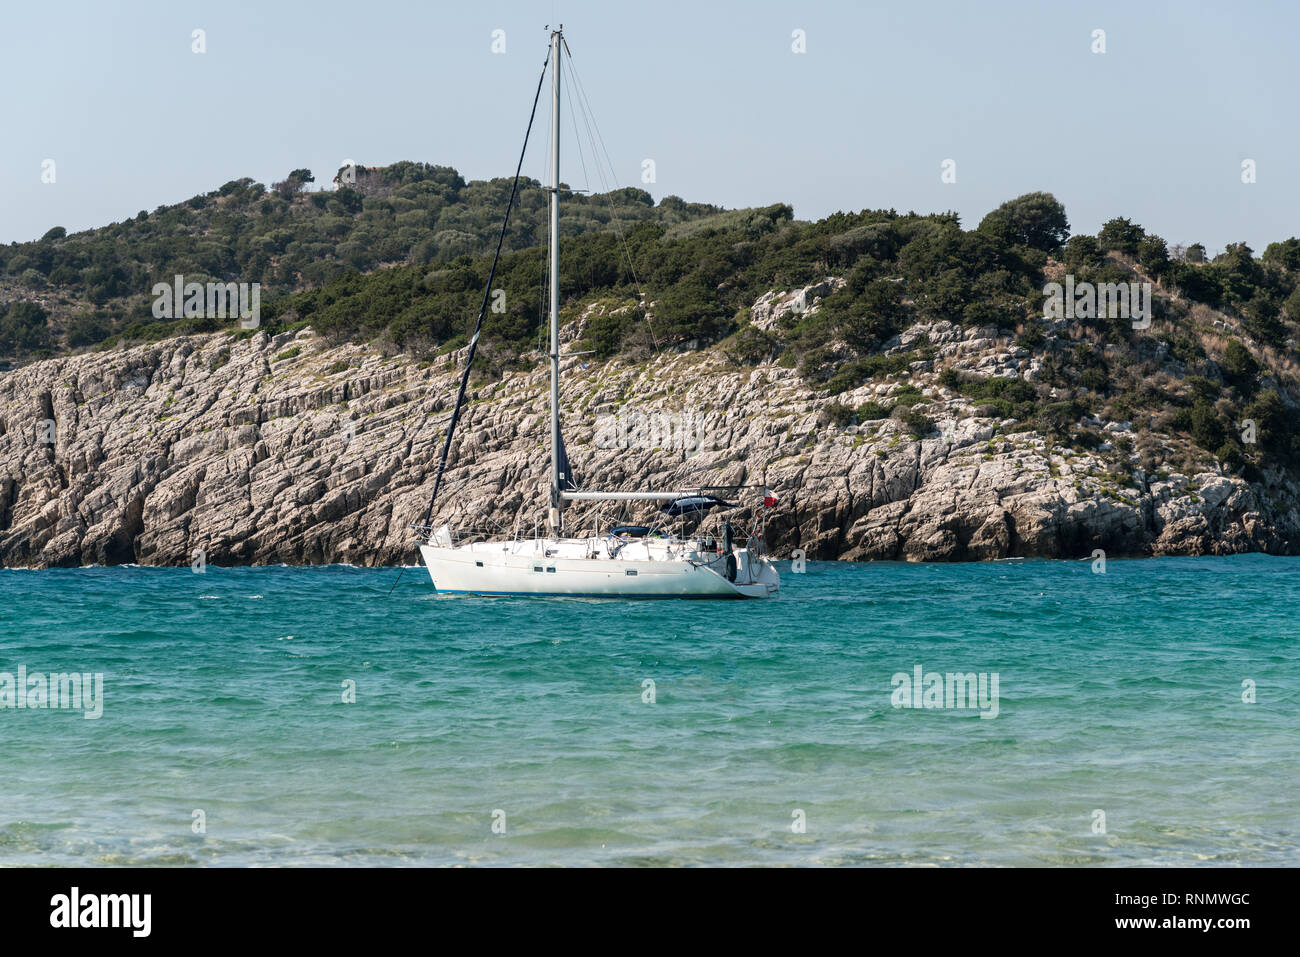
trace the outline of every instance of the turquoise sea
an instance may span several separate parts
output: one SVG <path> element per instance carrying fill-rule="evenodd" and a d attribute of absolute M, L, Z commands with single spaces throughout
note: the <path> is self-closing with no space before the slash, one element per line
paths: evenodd
<path fill-rule="evenodd" d="M 63 673 L 102 674 L 102 716 L 87 720 L 85 707 L 0 709 L 0 865 L 1005 865 L 1300 864 L 1300 626 L 1296 599 L 1300 558 L 1244 557 L 1110 561 L 1101 575 L 1087 561 L 952 565 L 810 563 L 801 575 L 782 562 L 783 595 L 765 603 L 439 597 L 420 568 L 383 570 L 343 566 L 180 569 L 132 567 L 0 572 L 0 704 L 5 675 Z M 997 675 L 997 707 L 894 707 L 915 668 L 941 675 L 940 704 L 948 673 Z"/>

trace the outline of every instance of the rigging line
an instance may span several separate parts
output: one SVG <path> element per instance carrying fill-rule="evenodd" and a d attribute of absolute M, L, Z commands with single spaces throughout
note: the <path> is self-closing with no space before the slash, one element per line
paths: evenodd
<path fill-rule="evenodd" d="M 492 286 L 513 207 L 518 193 L 519 180 L 536 111 L 550 58 L 549 47 L 538 83 L 512 187 L 480 309 L 470 343 L 455 405 L 445 438 L 434 486 L 423 524 L 429 526 L 445 469 L 452 439 L 463 403 L 482 326 L 491 293 Z"/>
<path fill-rule="evenodd" d="M 617 182 L 617 176 L 614 170 L 610 169 L 610 178 L 606 180 L 604 168 L 600 163 L 600 151 L 597 145 L 597 137 L 593 130 L 594 117 L 589 102 L 585 97 L 585 91 L 582 89 L 580 79 L 570 57 L 570 66 L 574 79 L 574 86 L 578 88 L 580 115 L 592 148 L 593 162 L 602 187 L 607 193 L 612 191 Z M 610 205 L 612 218 L 617 233 L 620 224 L 617 221 L 617 212 L 611 199 Z"/>
<path fill-rule="evenodd" d="M 546 267 L 546 257 L 541 261 L 539 288 L 537 334 L 535 344 L 535 351 L 542 353 L 545 347 L 543 341 L 546 326 L 545 317 L 545 308 L 547 300 L 547 275 L 549 271 Z"/>
<path fill-rule="evenodd" d="M 546 308 L 548 301 L 549 277 L 549 229 L 545 228 L 546 222 L 546 204 L 542 204 L 543 227 L 539 244 L 542 254 L 539 261 L 540 283 L 540 297 L 538 303 L 538 322 L 535 349 L 538 353 L 546 353 Z M 542 169 L 537 179 L 538 184 L 545 190 L 544 184 L 548 173 L 549 158 L 552 152 L 553 134 L 553 122 L 548 122 L 546 126 L 547 134 L 547 148 L 540 158 Z M 550 104 L 551 114 L 553 114 L 554 105 Z"/>
<path fill-rule="evenodd" d="M 605 179 L 604 172 L 597 162 L 597 172 L 606 195 L 610 211 L 610 223 L 613 227 L 639 299 L 644 304 L 645 294 L 636 271 L 612 194 L 616 183 L 612 183 Z M 588 117 L 589 110 L 583 110 L 583 118 L 591 144 L 594 158 L 598 160 L 598 150 Z M 656 351 L 660 350 L 660 344 L 651 319 L 647 312 L 646 324 Z"/>
<path fill-rule="evenodd" d="M 644 304 L 645 295 L 636 270 L 612 194 L 614 185 L 618 183 L 617 172 L 601 134 L 582 81 L 566 45 L 565 50 L 574 82 L 578 90 L 580 102 L 584 104 L 583 117 L 592 145 L 594 157 L 598 165 L 599 153 L 603 151 L 612 181 L 606 185 L 603 169 L 597 165 L 598 174 L 606 188 L 611 214 L 612 222 L 639 297 Z M 647 307 L 645 318 L 656 351 L 660 351 L 661 346 Z M 596 151 L 599 140 L 600 151 Z"/>
<path fill-rule="evenodd" d="M 564 86 L 564 92 L 569 102 L 571 122 L 573 126 L 575 148 L 578 154 L 584 178 L 584 187 L 590 192 L 591 186 L 591 181 L 587 170 L 580 133 L 577 123 L 577 110 L 574 105 L 572 88 L 570 84 Z M 593 166 L 595 157 L 593 154 Z"/>
<path fill-rule="evenodd" d="M 582 108 L 582 117 L 593 152 L 593 163 L 596 167 L 602 183 L 608 191 L 617 181 L 617 174 L 610 163 L 610 180 L 606 180 L 604 174 L 604 168 L 599 165 L 600 152 L 597 148 L 597 137 L 593 132 L 593 127 L 595 123 L 593 112 L 577 71 L 570 54 L 570 68 L 574 81 L 573 86 L 577 88 L 580 104 Z M 608 161 L 608 151 L 606 157 Z"/>
<path fill-rule="evenodd" d="M 575 149 L 578 155 L 584 178 L 585 191 L 590 195 L 593 191 L 593 185 L 587 169 L 581 134 L 578 124 L 578 119 L 580 112 L 585 126 L 587 117 L 574 104 L 572 88 L 573 84 L 568 84 L 564 89 L 569 101 L 570 113 L 573 130 Z M 593 164 L 599 176 L 598 158 L 595 152 L 595 146 L 594 141 L 591 145 L 593 152 Z M 590 207 L 591 204 L 584 202 L 584 206 Z M 594 279 L 594 266 L 591 273 Z M 603 175 L 601 179 L 603 183 Z"/>
<path fill-rule="evenodd" d="M 549 287 L 549 229 L 544 230 L 546 237 L 542 242 L 543 255 L 539 265 L 540 276 L 539 281 L 539 291 L 537 332 L 534 349 L 539 353 L 545 355 L 547 350 L 546 337 L 547 328 L 546 315 Z"/>

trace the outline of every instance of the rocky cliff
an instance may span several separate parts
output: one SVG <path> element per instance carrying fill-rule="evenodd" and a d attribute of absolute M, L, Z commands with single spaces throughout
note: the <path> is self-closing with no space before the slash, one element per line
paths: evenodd
<path fill-rule="evenodd" d="M 759 483 L 781 496 L 768 527 L 768 545 L 782 558 L 798 546 L 814 559 L 984 560 L 1013 556 L 1080 557 L 1100 547 L 1109 555 L 1295 552 L 1300 541 L 1296 488 L 1283 478 L 1256 486 L 1206 460 L 1201 471 L 1144 470 L 1123 449 L 1126 422 L 1092 422 L 1108 440 L 1092 451 L 1070 448 L 976 412 L 960 393 L 940 385 L 937 373 L 949 367 L 996 375 L 1033 375 L 1034 359 L 1004 329 L 966 329 L 941 323 L 908 330 L 892 348 L 903 350 L 924 335 L 931 358 L 837 398 L 833 405 L 882 403 L 903 390 L 920 388 L 933 430 L 919 438 L 893 417 L 851 422 L 827 413 L 833 404 L 781 364 L 741 366 L 719 348 L 662 354 L 641 363 L 565 358 L 562 400 L 569 453 L 585 486 L 630 489 Z M 184 565 L 201 556 L 213 564 L 349 562 L 372 565 L 415 561 L 411 523 L 424 515 L 463 352 L 426 364 L 357 344 L 332 345 L 305 329 L 296 333 L 184 337 L 128 349 L 52 359 L 0 374 L 0 565 L 38 567 L 125 563 Z M 548 462 L 545 364 L 472 386 L 436 518 L 529 532 L 543 516 Z M 753 308 L 756 325 L 827 290 L 832 286 L 764 297 Z M 575 508 L 574 525 L 590 526 L 597 516 Z"/>

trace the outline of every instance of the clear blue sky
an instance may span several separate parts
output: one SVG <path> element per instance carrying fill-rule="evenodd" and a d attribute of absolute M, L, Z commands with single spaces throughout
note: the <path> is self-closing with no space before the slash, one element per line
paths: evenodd
<path fill-rule="evenodd" d="M 7 3 L 0 35 L 0 71 L 7 97 L 0 123 L 0 243 L 37 238 L 55 224 L 74 230 L 103 225 L 248 175 L 268 184 L 306 166 L 324 183 L 346 157 L 371 166 L 406 159 L 454 166 L 470 179 L 511 173 L 546 44 L 545 24 L 561 20 L 621 181 L 639 186 L 642 159 L 653 158 L 658 178 L 649 192 L 735 207 L 790 202 L 799 218 L 815 219 L 839 209 L 957 210 L 969 227 L 1000 202 L 1030 190 L 1049 190 L 1064 202 L 1074 231 L 1092 232 L 1113 215 L 1126 215 L 1173 243 L 1246 241 L 1259 252 L 1267 242 L 1300 233 L 1300 130 L 1294 102 L 1300 86 L 1300 4 L 1289 2 L 934 2 L 674 2 L 418 2 L 414 0 L 199 0 L 92 2 Z M 541 177 L 544 133 L 524 170 Z M 491 53 L 492 30 L 506 30 L 507 54 Z M 956 160 L 957 183 L 940 182 L 941 162 Z M 1241 162 L 1256 160 L 1257 183 L 1241 183 Z M 191 53 L 193 29 L 206 30 L 207 53 Z M 1092 30 L 1105 29 L 1107 53 L 1091 53 Z M 40 182 L 44 159 L 56 160 L 56 183 Z M 791 52 L 794 29 L 806 31 L 806 54 Z M 583 181 L 576 163 L 565 166 L 566 181 Z"/>

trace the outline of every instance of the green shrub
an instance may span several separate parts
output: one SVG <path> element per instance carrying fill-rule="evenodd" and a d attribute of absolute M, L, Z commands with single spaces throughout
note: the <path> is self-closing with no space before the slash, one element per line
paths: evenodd
<path fill-rule="evenodd" d="M 896 405 L 891 412 L 892 417 L 907 431 L 919 438 L 927 436 L 935 430 L 934 422 L 919 410 L 910 406 L 902 406 Z"/>
<path fill-rule="evenodd" d="M 1069 435 L 1072 428 L 1082 415 L 1084 410 L 1075 401 L 1059 401 L 1045 404 L 1035 413 L 1033 420 L 1036 427 L 1047 435 L 1063 438 Z"/>
<path fill-rule="evenodd" d="M 1246 394 L 1252 394 L 1255 388 L 1260 366 L 1248 349 L 1238 340 L 1234 339 L 1229 341 L 1225 349 L 1223 366 L 1225 375 L 1229 382 Z"/>
<path fill-rule="evenodd" d="M 912 384 L 904 384 L 892 394 L 894 409 L 907 408 L 927 401 L 922 390 Z"/>
<path fill-rule="evenodd" d="M 912 362 L 919 359 L 917 353 L 896 353 L 888 355 L 872 355 L 846 363 L 838 369 L 827 384 L 828 390 L 834 395 L 859 386 L 876 378 L 906 371 Z"/>
<path fill-rule="evenodd" d="M 1202 376 L 1190 375 L 1183 382 L 1189 387 L 1196 399 L 1205 402 L 1215 403 L 1222 393 L 1222 388 L 1220 384 Z"/>
<path fill-rule="evenodd" d="M 824 405 L 819 413 L 819 422 L 824 425 L 833 425 L 839 428 L 843 428 L 852 424 L 855 419 L 855 409 L 836 401 Z"/>
<path fill-rule="evenodd" d="M 1021 348 L 1031 350 L 1038 349 L 1046 340 L 1046 335 L 1040 324 L 1033 323 L 1026 326 L 1025 330 L 1016 340 L 1016 345 Z"/>
<path fill-rule="evenodd" d="M 779 349 L 779 342 L 774 334 L 750 325 L 741 329 L 736 335 L 730 352 L 737 361 L 745 365 L 758 365 L 772 358 Z"/>
<path fill-rule="evenodd" d="M 1087 368 L 1080 374 L 1079 383 L 1082 387 L 1098 393 L 1105 393 L 1109 388 L 1110 384 L 1109 379 L 1105 371 L 1097 368 Z"/>

